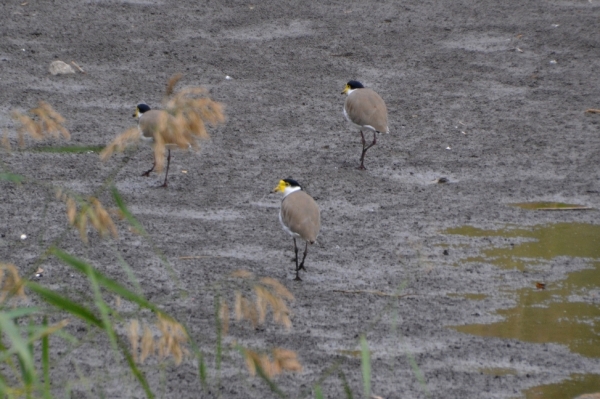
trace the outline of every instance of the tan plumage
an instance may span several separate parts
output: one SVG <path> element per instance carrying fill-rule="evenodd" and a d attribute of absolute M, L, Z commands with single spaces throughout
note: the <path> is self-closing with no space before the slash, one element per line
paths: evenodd
<path fill-rule="evenodd" d="M 177 134 L 178 128 L 176 124 L 177 122 L 175 118 L 167 112 L 162 110 L 152 110 L 145 104 L 138 104 L 134 116 L 139 118 L 138 124 L 141 135 L 144 140 L 151 141 L 155 146 L 160 143 L 168 150 L 167 163 L 167 167 L 163 187 L 167 187 L 168 172 L 171 158 L 170 153 L 171 149 L 177 148 L 181 148 L 185 149 L 190 148 L 191 144 L 185 135 Z M 157 161 L 155 157 L 152 168 L 141 175 L 148 176 L 154 170 Z"/>
<path fill-rule="evenodd" d="M 360 82 L 355 81 L 351 81 L 346 84 L 342 94 L 347 94 L 343 110 L 345 118 L 355 126 L 360 129 L 363 148 L 360 160 L 361 162 L 359 168 L 364 170 L 364 158 L 367 150 L 376 144 L 376 133 L 389 133 L 387 110 L 384 100 L 373 90 L 369 88 L 365 88 Z M 373 143 L 366 147 L 366 141 L 364 135 L 363 130 L 369 130 L 373 132 Z"/>
<path fill-rule="evenodd" d="M 293 237 L 294 245 L 296 268 L 296 280 L 301 280 L 299 276 L 299 270 L 304 269 L 304 261 L 306 257 L 309 243 L 312 244 L 316 241 L 320 228 L 320 211 L 318 206 L 312 197 L 302 190 L 300 186 L 295 180 L 289 179 L 285 179 L 280 181 L 278 186 L 274 188 L 273 192 L 282 192 L 284 196 L 281 203 L 279 218 L 283 228 L 287 232 Z M 298 250 L 296 241 L 297 237 L 305 241 L 305 249 L 302 261 L 298 264 Z"/>
<path fill-rule="evenodd" d="M 387 114 L 387 109 L 384 101 L 376 92 L 369 88 L 364 88 L 359 90 L 355 90 L 347 96 L 344 106 L 344 114 L 348 120 L 357 126 L 381 133 L 389 133 Z"/>
<path fill-rule="evenodd" d="M 316 241 L 320 228 L 320 212 L 318 206 L 312 197 L 305 192 L 300 190 L 292 193 L 288 195 L 282 200 L 280 212 L 280 220 L 285 229 L 294 237 L 298 237 L 312 244 Z"/>

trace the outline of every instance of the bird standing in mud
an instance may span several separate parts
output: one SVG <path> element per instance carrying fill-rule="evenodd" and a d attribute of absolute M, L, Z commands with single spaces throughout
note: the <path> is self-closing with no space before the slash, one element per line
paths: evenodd
<path fill-rule="evenodd" d="M 308 243 L 312 244 L 316 241 L 320 228 L 320 210 L 313 198 L 304 191 L 298 182 L 292 179 L 282 179 L 272 192 L 279 192 L 283 193 L 280 211 L 279 218 L 284 230 L 293 237 L 294 245 L 296 269 L 296 275 L 295 280 L 300 281 L 299 270 L 304 269 L 304 262 L 307 255 L 308 247 Z M 305 241 L 305 248 L 302 260 L 299 264 L 296 238 Z"/>
<path fill-rule="evenodd" d="M 186 149 L 191 147 L 190 143 L 183 135 L 175 133 L 177 129 L 175 118 L 167 112 L 162 110 L 152 110 L 147 104 L 141 103 L 136 106 L 133 117 L 137 117 L 139 130 L 143 140 L 152 142 L 154 146 L 161 145 L 165 147 L 168 152 L 165 179 L 161 187 L 167 187 L 168 175 L 171 156 L 171 149 L 176 148 L 181 148 Z M 154 170 L 157 161 L 155 153 L 153 167 L 141 175 L 148 176 Z"/>
<path fill-rule="evenodd" d="M 387 110 L 385 103 L 381 97 L 373 90 L 369 88 L 365 88 L 359 81 L 350 80 L 346 85 L 341 94 L 348 94 L 344 104 L 343 112 L 346 119 L 353 125 L 360 129 L 363 149 L 362 150 L 359 169 L 366 169 L 364 166 L 364 159 L 367 150 L 376 144 L 377 133 L 389 133 Z M 373 131 L 373 140 L 371 144 L 367 145 L 363 130 Z"/>

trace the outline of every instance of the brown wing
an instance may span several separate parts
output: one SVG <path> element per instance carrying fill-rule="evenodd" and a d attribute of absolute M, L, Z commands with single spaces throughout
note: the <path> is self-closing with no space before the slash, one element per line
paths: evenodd
<path fill-rule="evenodd" d="M 139 121 L 139 125 L 141 130 L 144 137 L 149 138 L 153 138 L 157 133 L 162 135 L 169 130 L 169 126 L 172 118 L 167 112 L 159 110 L 151 110 L 144 113 L 141 117 Z"/>
<path fill-rule="evenodd" d="M 281 206 L 281 217 L 282 221 L 289 230 L 299 235 L 303 239 L 313 244 L 316 239 L 320 229 L 320 211 L 318 206 L 312 197 L 303 191 L 297 191 L 286 196 L 283 200 Z"/>
<path fill-rule="evenodd" d="M 344 107 L 348 116 L 353 123 L 360 126 L 371 126 L 379 132 L 383 132 L 388 133 L 387 108 L 384 101 L 376 92 L 369 88 L 357 89 L 347 96 Z"/>
<path fill-rule="evenodd" d="M 140 128 L 144 137 L 149 138 L 153 138 L 158 134 L 162 137 L 163 141 L 166 145 L 170 145 L 177 146 L 181 148 L 187 148 L 192 140 L 185 132 L 179 132 L 174 117 L 165 111 L 161 110 L 151 110 L 144 113 L 139 121 Z"/>

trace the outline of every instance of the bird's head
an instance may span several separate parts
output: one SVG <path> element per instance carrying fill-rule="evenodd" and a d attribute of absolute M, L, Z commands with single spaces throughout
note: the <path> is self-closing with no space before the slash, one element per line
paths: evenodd
<path fill-rule="evenodd" d="M 345 85 L 344 89 L 341 94 L 350 94 L 350 92 L 356 89 L 363 88 L 365 87 L 359 81 L 351 80 Z"/>
<path fill-rule="evenodd" d="M 144 103 L 141 103 L 137 105 L 133 115 L 133 117 L 138 118 L 144 113 L 150 110 L 151 109 L 148 105 Z"/>
<path fill-rule="evenodd" d="M 290 193 L 298 190 L 302 190 L 302 188 L 298 182 L 297 181 L 290 178 L 286 178 L 288 179 L 283 179 L 279 181 L 279 184 L 271 191 L 274 193 L 280 192 L 286 195 Z"/>

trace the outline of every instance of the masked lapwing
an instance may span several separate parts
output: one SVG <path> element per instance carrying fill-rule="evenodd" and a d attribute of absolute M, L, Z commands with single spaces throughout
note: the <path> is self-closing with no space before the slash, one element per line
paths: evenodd
<path fill-rule="evenodd" d="M 167 112 L 163 110 L 152 110 L 146 103 L 139 103 L 136 107 L 133 117 L 138 118 L 138 124 L 140 133 L 143 140 L 150 142 L 155 146 L 159 142 L 163 143 L 168 152 L 167 159 L 167 164 L 164 183 L 161 187 L 167 187 L 169 167 L 171 156 L 171 149 L 178 148 L 190 148 L 190 144 L 185 138 L 180 135 L 176 134 L 176 126 L 175 119 Z M 142 174 L 142 176 L 148 176 L 154 169 L 156 165 L 156 156 L 152 168 Z"/>
<path fill-rule="evenodd" d="M 381 97 L 373 90 L 369 88 L 365 88 L 360 82 L 352 80 L 346 84 L 342 94 L 348 94 L 344 104 L 343 112 L 346 119 L 355 126 L 360 129 L 363 149 L 362 150 L 359 169 L 365 169 L 364 164 L 365 155 L 367 150 L 376 144 L 377 133 L 389 133 L 387 111 L 385 103 Z M 363 130 L 373 131 L 373 140 L 371 144 L 367 145 Z"/>
<path fill-rule="evenodd" d="M 296 269 L 296 275 L 295 280 L 300 280 L 299 273 L 300 269 L 304 269 L 304 262 L 307 255 L 308 247 L 308 243 L 312 244 L 316 241 L 320 228 L 320 211 L 318 206 L 314 199 L 304 191 L 297 181 L 288 178 L 279 181 L 279 184 L 274 188 L 272 192 L 279 192 L 283 194 L 279 216 L 280 221 L 285 231 L 292 236 L 294 242 L 294 246 Z M 296 239 L 302 239 L 305 243 L 305 248 L 302 260 L 299 263 L 298 254 L 298 250 Z"/>

